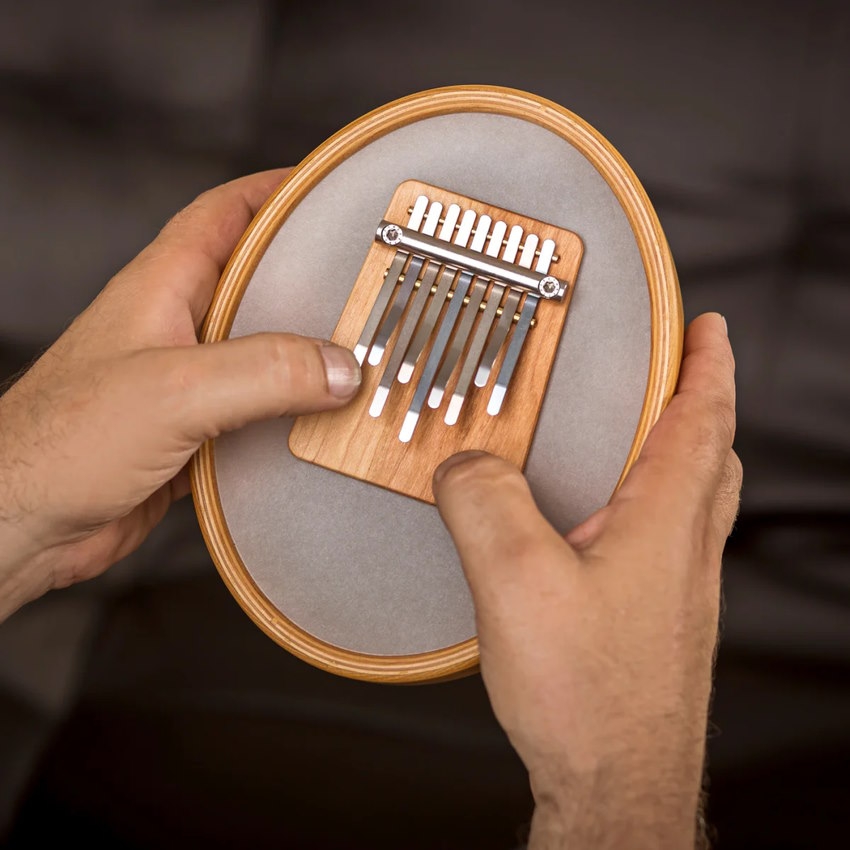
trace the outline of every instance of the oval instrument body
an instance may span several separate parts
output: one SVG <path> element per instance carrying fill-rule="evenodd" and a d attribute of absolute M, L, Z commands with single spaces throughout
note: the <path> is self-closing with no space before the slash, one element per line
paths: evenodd
<path fill-rule="evenodd" d="M 647 196 L 630 168 L 606 140 L 574 114 L 548 101 L 510 89 L 474 86 L 431 90 L 388 104 L 344 128 L 305 159 L 273 194 L 244 236 L 223 274 L 203 330 L 203 342 L 267 331 L 284 331 L 330 339 L 353 348 L 374 311 L 377 340 L 385 324 L 390 332 L 382 362 L 373 365 L 377 341 L 363 348 L 364 387 L 347 412 L 258 423 L 204 445 L 191 463 L 193 491 L 201 528 L 221 576 L 243 609 L 272 639 L 307 662 L 341 675 L 374 681 L 419 682 L 451 678 L 476 669 L 478 653 L 472 604 L 456 552 L 433 504 L 428 481 L 442 458 L 465 448 L 487 448 L 523 467 L 539 506 L 556 528 L 567 530 L 607 503 L 676 387 L 683 329 L 680 293 L 669 248 Z M 503 315 L 507 331 L 487 386 L 474 384 Z M 376 302 L 394 286 L 400 313 L 393 330 Z M 427 343 L 415 365 L 401 359 L 428 320 Z M 440 327 L 456 315 L 444 349 L 440 348 Z M 523 226 L 524 237 L 513 253 L 511 228 Z M 420 222 L 414 209 L 420 196 L 429 198 Z M 446 223 L 453 202 L 460 208 L 457 224 Z M 506 374 L 507 392 L 495 390 Z"/>

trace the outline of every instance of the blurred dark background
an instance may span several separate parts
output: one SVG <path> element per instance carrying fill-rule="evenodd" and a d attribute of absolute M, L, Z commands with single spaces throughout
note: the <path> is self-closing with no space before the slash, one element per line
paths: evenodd
<path fill-rule="evenodd" d="M 689 318 L 707 308 L 725 313 L 738 360 L 739 450 L 745 467 L 744 506 L 726 558 L 726 609 L 709 750 L 710 818 L 722 848 L 834 848 L 850 830 L 850 557 L 847 525 L 850 485 L 850 7 L 838 0 L 684 3 L 672 2 L 431 2 L 427 4 L 165 0 L 0 2 L 0 377 L 14 374 L 42 349 L 174 212 L 205 188 L 252 170 L 295 163 L 343 124 L 395 97 L 432 86 L 461 83 L 506 84 L 547 96 L 584 116 L 614 143 L 644 182 L 672 245 Z M 99 581 L 47 596 L 0 626 L 0 833 L 11 847 L 41 846 L 56 838 L 122 847 L 242 846 L 262 841 L 299 848 L 512 848 L 519 844 L 532 807 L 525 774 L 493 719 L 478 677 L 439 686 L 399 689 L 348 682 L 322 674 L 286 655 L 254 628 L 226 592 L 206 555 L 188 503 L 181 505 L 141 551 Z"/>

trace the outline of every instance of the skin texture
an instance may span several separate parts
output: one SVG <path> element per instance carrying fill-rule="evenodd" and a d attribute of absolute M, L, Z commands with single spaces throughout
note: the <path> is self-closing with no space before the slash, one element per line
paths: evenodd
<path fill-rule="evenodd" d="M 253 420 L 338 407 L 350 399 L 359 388 L 360 370 L 350 351 L 288 334 L 263 334 L 200 347 L 197 335 L 222 270 L 243 231 L 286 171 L 274 171 L 243 178 L 205 193 L 167 224 L 155 241 L 119 273 L 59 339 L 0 400 L 0 619 L 47 590 L 93 577 L 136 548 L 160 520 L 172 502 L 189 492 L 187 462 L 203 441 Z"/>
<path fill-rule="evenodd" d="M 541 517 L 521 472 L 498 458 L 471 452 L 448 460 L 435 472 L 434 487 L 440 511 L 458 547 L 475 602 L 484 679 L 497 716 L 527 767 L 537 805 L 530 835 L 532 848 L 693 847 L 717 627 L 722 549 L 736 513 L 742 472 L 734 452 L 734 365 L 722 317 L 707 314 L 693 322 L 687 334 L 679 391 L 649 437 L 640 458 L 612 503 L 564 537 Z M 223 267 L 251 219 L 286 171 L 249 176 L 205 193 L 168 223 L 156 240 L 118 274 L 50 349 L 0 399 L 0 620 L 41 593 L 95 576 L 136 548 L 176 500 L 188 492 L 187 462 L 203 441 L 254 420 L 339 407 L 356 395 L 361 375 L 352 353 L 329 344 L 279 332 L 199 346 L 197 335 Z"/>
<path fill-rule="evenodd" d="M 481 655 L 481 671 L 496 715 L 528 769 L 536 803 L 530 846 L 534 848 L 692 848 L 695 843 L 712 668 L 718 625 L 722 550 L 737 513 L 742 466 L 732 449 L 735 425 L 734 363 L 724 320 L 714 313 L 696 318 L 687 331 L 678 392 L 651 433 L 638 460 L 611 503 L 564 537 L 539 514 L 525 479 L 515 467 L 493 456 L 470 452 L 450 458 L 436 471 L 434 483 L 438 506 L 460 552 L 475 604 Z"/>

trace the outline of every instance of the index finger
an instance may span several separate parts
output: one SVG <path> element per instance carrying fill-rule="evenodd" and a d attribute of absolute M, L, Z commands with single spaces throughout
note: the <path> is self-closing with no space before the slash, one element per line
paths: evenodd
<path fill-rule="evenodd" d="M 170 219 L 156 238 L 124 271 L 130 275 L 142 271 L 147 282 L 152 280 L 169 288 L 188 304 L 197 327 L 203 319 L 223 269 L 241 237 L 272 192 L 285 178 L 292 169 L 277 169 L 245 176 L 206 191 Z"/>
<path fill-rule="evenodd" d="M 682 364 L 676 393 L 650 433 L 638 458 L 612 502 L 620 512 L 627 511 L 631 503 L 644 518 L 651 515 L 661 517 L 668 523 L 706 508 L 710 511 L 722 479 L 735 435 L 735 401 L 734 360 L 724 318 L 716 314 L 703 314 L 692 322 L 686 333 Z M 651 514 L 646 511 L 652 505 Z"/>

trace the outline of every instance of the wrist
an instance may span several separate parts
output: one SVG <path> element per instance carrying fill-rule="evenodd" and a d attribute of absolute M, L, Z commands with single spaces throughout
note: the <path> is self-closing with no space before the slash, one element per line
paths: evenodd
<path fill-rule="evenodd" d="M 53 573 L 48 556 L 48 550 L 39 545 L 38 535 L 33 532 L 25 518 L 8 511 L 9 503 L 0 496 L 0 623 L 22 606 L 53 588 Z"/>
<path fill-rule="evenodd" d="M 645 765 L 645 769 L 614 762 L 578 773 L 561 764 L 551 764 L 529 776 L 535 804 L 528 850 L 554 850 L 558 848 L 592 847 L 596 850 L 625 847 L 636 849 L 693 850 L 696 841 L 700 780 L 690 781 L 690 776 L 659 775 L 655 765 Z"/>
<path fill-rule="evenodd" d="M 24 429 L 18 429 L 16 421 L 20 422 L 19 411 L 13 400 L 19 385 L 15 385 L 0 401 L 0 414 L 3 420 L 3 430 L 0 434 L 0 623 L 22 606 L 53 588 L 53 574 L 50 562 L 45 520 L 37 506 L 43 503 L 46 493 L 38 494 L 26 486 L 27 474 L 31 475 L 34 466 L 33 457 L 20 442 L 21 433 L 25 433 Z"/>
<path fill-rule="evenodd" d="M 7 536 L 0 530 L 0 543 L 3 553 L 0 563 L 0 623 L 24 605 L 51 590 L 53 586 L 53 573 L 42 554 L 27 557 L 23 555 L 11 555 L 6 548 Z"/>

